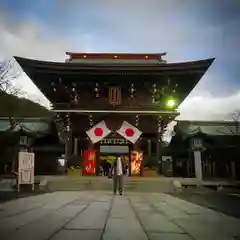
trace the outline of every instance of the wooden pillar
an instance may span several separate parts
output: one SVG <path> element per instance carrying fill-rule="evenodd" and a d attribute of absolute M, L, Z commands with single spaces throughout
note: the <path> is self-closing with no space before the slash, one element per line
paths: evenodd
<path fill-rule="evenodd" d="M 66 116 L 67 121 L 66 126 L 65 145 L 65 169 L 66 167 L 65 171 L 66 169 L 67 171 L 68 163 L 72 155 L 72 126 L 70 116 L 68 113 Z"/>
<path fill-rule="evenodd" d="M 99 176 L 100 174 L 100 144 L 98 143 L 94 145 L 94 149 L 96 150 L 96 175 Z"/>
<path fill-rule="evenodd" d="M 231 176 L 233 180 L 236 179 L 236 171 L 235 162 L 233 159 L 231 162 Z"/>
<path fill-rule="evenodd" d="M 216 177 L 216 163 L 213 159 L 212 164 L 212 176 L 215 177 Z"/>
<path fill-rule="evenodd" d="M 78 156 L 78 139 L 76 138 L 74 138 L 74 155 L 77 156 Z"/>
<path fill-rule="evenodd" d="M 65 140 L 65 153 L 64 154 L 65 158 L 65 162 L 67 162 L 68 156 L 68 148 L 69 150 L 68 145 L 68 140 L 69 136 L 68 138 L 68 133 L 66 133 Z"/>
<path fill-rule="evenodd" d="M 191 155 L 191 151 L 189 148 L 188 153 L 187 166 L 187 177 L 190 177 L 190 167 Z"/>
<path fill-rule="evenodd" d="M 152 153 L 151 149 L 151 145 L 152 143 L 150 139 L 148 141 L 148 158 L 151 158 Z"/>

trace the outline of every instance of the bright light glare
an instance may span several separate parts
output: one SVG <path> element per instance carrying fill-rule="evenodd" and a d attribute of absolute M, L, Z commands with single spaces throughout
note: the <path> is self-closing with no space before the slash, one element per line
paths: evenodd
<path fill-rule="evenodd" d="M 167 106 L 171 108 L 175 106 L 175 101 L 172 99 L 171 99 L 167 101 Z"/>

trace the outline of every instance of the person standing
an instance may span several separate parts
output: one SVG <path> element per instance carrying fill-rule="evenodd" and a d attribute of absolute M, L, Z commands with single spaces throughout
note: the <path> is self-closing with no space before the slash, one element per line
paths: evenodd
<path fill-rule="evenodd" d="M 113 194 L 116 194 L 118 187 L 119 194 L 122 195 L 123 191 L 123 182 L 124 166 L 123 162 L 120 157 L 116 157 L 118 158 L 113 162 L 112 169 L 113 186 Z"/>

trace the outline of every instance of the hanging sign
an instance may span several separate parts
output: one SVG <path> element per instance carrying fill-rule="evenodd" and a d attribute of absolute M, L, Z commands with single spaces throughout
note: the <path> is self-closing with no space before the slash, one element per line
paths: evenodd
<path fill-rule="evenodd" d="M 84 150 L 84 164 L 83 175 L 91 175 L 96 174 L 96 151 L 94 150 Z"/>
<path fill-rule="evenodd" d="M 121 103 L 121 88 L 119 87 L 110 87 L 109 90 L 109 104 L 116 106 L 116 105 L 120 105 Z"/>
<path fill-rule="evenodd" d="M 136 151 L 132 151 L 131 154 L 131 175 L 140 175 L 142 166 L 143 154 L 142 152 Z"/>
<path fill-rule="evenodd" d="M 34 191 L 34 163 L 35 157 L 34 153 L 30 152 L 19 152 L 19 158 L 18 177 L 18 190 L 20 190 L 20 185 L 23 184 L 31 184 L 33 185 L 32 188 Z"/>

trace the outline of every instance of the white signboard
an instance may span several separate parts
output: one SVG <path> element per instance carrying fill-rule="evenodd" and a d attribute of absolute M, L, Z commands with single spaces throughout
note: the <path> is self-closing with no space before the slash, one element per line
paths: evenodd
<path fill-rule="evenodd" d="M 18 186 L 21 184 L 32 184 L 34 188 L 34 153 L 30 152 L 19 152 L 19 160 L 18 177 Z"/>

